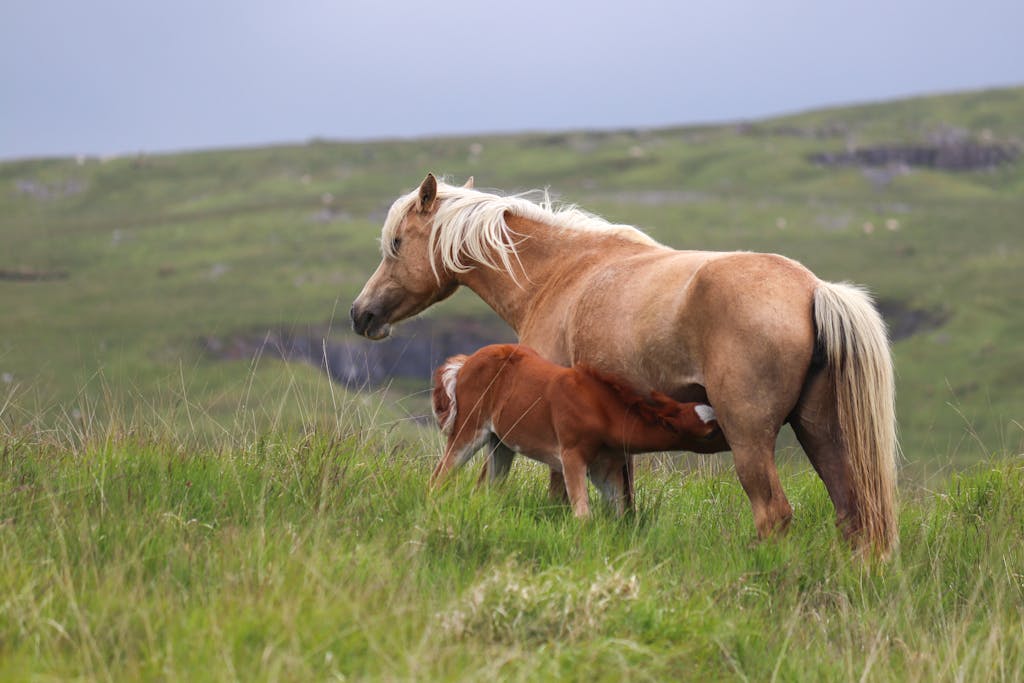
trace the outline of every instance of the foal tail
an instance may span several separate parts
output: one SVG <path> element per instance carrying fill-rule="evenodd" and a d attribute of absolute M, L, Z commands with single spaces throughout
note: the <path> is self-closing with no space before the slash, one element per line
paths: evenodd
<path fill-rule="evenodd" d="M 436 369 L 433 379 L 432 404 L 433 412 L 443 434 L 450 436 L 457 415 L 456 388 L 456 382 L 458 373 L 469 357 L 465 355 L 457 355 L 447 359 L 443 364 Z"/>
<path fill-rule="evenodd" d="M 896 463 L 898 448 L 895 417 L 893 368 L 886 328 L 870 297 L 863 289 L 847 284 L 819 282 L 814 294 L 814 312 L 818 343 L 823 348 L 836 392 L 838 422 L 845 444 L 850 466 L 859 524 L 852 531 L 861 535 L 859 540 L 883 556 L 888 555 L 898 540 L 896 512 Z"/>

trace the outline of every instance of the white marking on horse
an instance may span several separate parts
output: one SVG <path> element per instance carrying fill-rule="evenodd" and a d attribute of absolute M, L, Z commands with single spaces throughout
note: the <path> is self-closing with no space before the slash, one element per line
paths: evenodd
<path fill-rule="evenodd" d="M 450 435 L 456 418 L 458 409 L 456 395 L 457 376 L 465 362 L 466 357 L 461 357 L 453 360 L 447 363 L 442 370 L 441 377 L 441 381 L 446 395 L 450 403 L 450 409 L 444 421 L 440 425 L 442 433 L 446 435 Z M 440 422 L 440 416 L 435 413 L 435 418 Z"/>

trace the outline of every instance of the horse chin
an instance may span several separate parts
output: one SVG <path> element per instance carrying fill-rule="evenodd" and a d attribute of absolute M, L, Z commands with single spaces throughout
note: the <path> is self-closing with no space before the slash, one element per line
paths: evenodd
<path fill-rule="evenodd" d="M 364 332 L 364 336 L 369 339 L 374 341 L 383 340 L 391 335 L 392 327 L 389 323 L 384 323 L 376 327 L 369 329 Z"/>

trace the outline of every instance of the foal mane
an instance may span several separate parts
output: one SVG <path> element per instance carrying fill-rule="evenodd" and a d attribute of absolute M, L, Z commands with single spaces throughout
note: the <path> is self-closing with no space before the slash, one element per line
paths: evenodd
<path fill-rule="evenodd" d="M 648 394 L 643 394 L 619 377 L 599 370 L 587 364 L 578 364 L 574 368 L 608 386 L 627 407 L 635 412 L 641 419 L 649 424 L 656 424 L 678 431 L 681 427 L 678 418 L 681 404 L 663 393 L 655 391 Z"/>
<path fill-rule="evenodd" d="M 585 231 L 617 236 L 637 243 L 657 245 L 656 241 L 633 226 L 613 224 L 598 216 L 584 211 L 573 205 L 556 206 L 545 189 L 505 197 L 438 181 L 436 210 L 429 239 L 430 253 L 438 251 L 443 268 L 456 273 L 468 272 L 477 264 L 514 274 L 513 262 L 518 260 L 517 247 L 523 237 L 512 230 L 505 221 L 506 214 L 542 223 L 558 231 Z M 382 230 L 381 241 L 385 255 L 395 257 L 393 239 L 404 218 L 417 202 L 418 190 L 396 199 L 389 211 Z M 529 197 L 538 195 L 539 202 L 532 201 Z"/>

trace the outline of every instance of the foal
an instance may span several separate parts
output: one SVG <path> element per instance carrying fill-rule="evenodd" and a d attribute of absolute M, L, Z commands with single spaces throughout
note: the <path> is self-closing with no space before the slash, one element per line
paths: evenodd
<path fill-rule="evenodd" d="M 438 484 L 452 469 L 463 466 L 487 441 L 492 449 L 516 450 L 563 473 L 568 496 L 577 517 L 589 516 L 586 474 L 620 513 L 634 502 L 629 498 L 627 454 L 680 449 L 701 451 L 719 429 L 710 405 L 677 402 L 657 392 L 645 397 L 618 379 L 586 366 L 567 368 L 549 362 L 529 348 L 511 344 L 485 346 L 471 356 L 459 355 L 448 359 L 434 374 L 433 410 L 443 433 L 448 437 L 444 455 L 431 476 L 431 486 Z"/>

